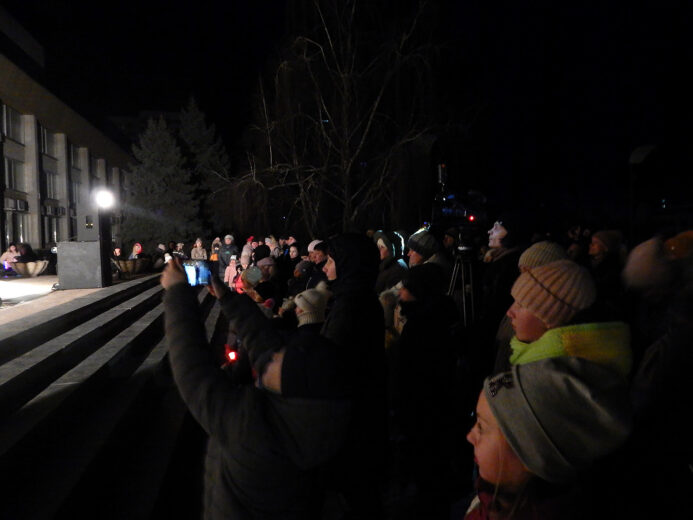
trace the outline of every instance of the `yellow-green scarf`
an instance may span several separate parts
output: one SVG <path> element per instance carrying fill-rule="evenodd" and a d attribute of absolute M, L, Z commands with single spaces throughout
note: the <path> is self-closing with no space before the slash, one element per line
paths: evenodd
<path fill-rule="evenodd" d="M 624 377 L 630 372 L 632 365 L 632 353 L 630 347 L 630 333 L 628 325 L 622 322 L 609 322 L 605 323 L 592 323 L 573 325 L 551 329 L 546 332 L 536 341 L 529 343 L 521 342 L 515 335 L 511 340 L 512 353 L 510 359 L 511 364 L 524 364 L 543 359 L 562 356 L 578 357 L 611 367 Z"/>

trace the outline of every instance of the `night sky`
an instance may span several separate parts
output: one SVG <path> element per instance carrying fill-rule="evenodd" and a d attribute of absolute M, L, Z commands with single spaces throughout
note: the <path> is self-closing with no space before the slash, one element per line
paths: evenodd
<path fill-rule="evenodd" d="M 654 197 L 678 197 L 680 204 L 690 204 L 690 192 L 684 189 L 691 161 L 693 82 L 689 79 L 693 55 L 690 2 L 602 2 L 586 8 L 582 3 L 453 1 L 437 1 L 438 68 L 437 103 L 441 127 L 456 123 L 459 129 L 443 137 L 432 161 L 447 162 L 455 189 L 480 188 L 499 206 L 525 203 L 547 209 L 562 208 L 615 220 L 626 210 L 630 170 L 628 158 L 635 147 L 652 144 L 659 146 L 648 167 L 638 171 L 640 187 Z M 187 2 L 91 2 L 23 0 L 5 4 L 46 48 L 47 80 L 63 99 L 96 120 L 104 116 L 135 114 L 141 110 L 178 110 L 193 93 L 231 147 L 236 143 L 248 121 L 250 101 L 259 73 L 268 71 L 286 34 L 285 4 L 282 0 Z M 661 182 L 648 181 L 655 174 Z"/>
<path fill-rule="evenodd" d="M 61 98 L 96 120 L 105 116 L 135 115 L 140 111 L 179 111 L 191 94 L 195 95 L 203 111 L 209 115 L 228 139 L 234 139 L 248 115 L 249 98 L 268 57 L 284 33 L 283 2 L 270 0 L 201 2 L 124 0 L 116 2 L 56 0 L 21 0 L 6 6 L 45 48 L 47 80 Z"/>

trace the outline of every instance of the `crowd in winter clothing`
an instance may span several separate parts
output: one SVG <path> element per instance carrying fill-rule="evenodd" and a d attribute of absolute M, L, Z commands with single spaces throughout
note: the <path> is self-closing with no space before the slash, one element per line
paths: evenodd
<path fill-rule="evenodd" d="M 563 240 L 553 240 L 523 223 L 519 214 L 506 214 L 489 224 L 488 241 L 462 244 L 463 230 L 380 231 L 312 240 L 304 248 L 293 236 L 249 238 L 240 246 L 231 234 L 214 240 L 208 251 L 200 238 L 188 254 L 175 243 L 163 247 L 166 329 L 174 378 L 190 411 L 210 436 L 206 460 L 204 518 L 568 518 L 687 517 L 692 512 L 685 493 L 692 489 L 690 427 L 685 425 L 693 394 L 687 383 L 692 362 L 689 344 L 693 303 L 693 231 L 652 238 L 629 251 L 621 231 L 572 228 Z M 224 352 L 215 352 L 208 343 L 195 290 L 188 285 L 176 257 L 210 261 L 217 276 L 209 287 L 230 324 Z M 460 306 L 461 300 L 474 302 L 471 319 Z M 474 276 L 459 280 L 461 263 Z"/>

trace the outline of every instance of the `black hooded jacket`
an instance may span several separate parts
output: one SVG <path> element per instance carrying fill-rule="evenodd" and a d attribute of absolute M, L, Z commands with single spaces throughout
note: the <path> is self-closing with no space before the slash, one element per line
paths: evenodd
<path fill-rule="evenodd" d="M 323 335 L 348 351 L 347 362 L 354 390 L 353 419 L 345 449 L 338 464 L 333 473 L 342 482 L 337 482 L 354 510 L 377 517 L 378 496 L 378 485 L 382 476 L 387 426 L 386 379 L 386 367 L 384 343 L 384 319 L 383 310 L 374 291 L 374 285 L 378 273 L 379 255 L 375 244 L 364 235 L 344 234 L 328 240 L 329 256 L 335 261 L 337 278 L 330 285 L 333 295 L 332 305 L 322 330 Z"/>
<path fill-rule="evenodd" d="M 297 338 L 289 345 L 285 344 L 252 300 L 244 295 L 228 293 L 220 303 L 248 353 L 250 362 L 259 374 L 270 355 L 281 348 L 287 348 L 287 355 L 296 350 L 283 370 L 292 371 L 286 383 L 296 382 L 292 397 L 276 394 L 249 384 L 237 384 L 221 369 L 207 342 L 199 306 L 193 289 L 186 284 L 177 284 L 167 290 L 164 299 L 166 333 L 173 376 L 182 397 L 192 414 L 209 435 L 205 467 L 204 519 L 301 519 L 317 518 L 322 504 L 320 468 L 333 459 L 343 445 L 350 419 L 351 400 L 344 398 L 344 389 L 334 386 L 344 379 L 332 375 L 342 373 L 335 357 L 330 355 L 332 346 L 315 338 L 308 344 Z M 312 372 L 320 364 L 330 377 Z"/>

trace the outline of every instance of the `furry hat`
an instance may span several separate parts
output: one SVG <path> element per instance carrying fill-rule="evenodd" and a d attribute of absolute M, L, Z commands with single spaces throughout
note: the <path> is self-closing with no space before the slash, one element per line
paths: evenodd
<path fill-rule="evenodd" d="M 577 357 L 556 357 L 512 367 L 512 371 L 485 379 L 484 394 L 504 436 L 515 453 L 530 472 L 549 482 L 561 483 L 573 480 L 579 471 L 590 467 L 598 459 L 613 451 L 627 439 L 631 425 L 629 397 L 626 382 L 606 367 Z"/>
<path fill-rule="evenodd" d="M 587 308 L 593 304 L 596 298 L 596 290 L 594 282 L 589 272 L 584 268 L 569 260 L 559 260 L 524 272 L 518 277 L 511 290 L 511 295 L 519 304 L 528 309 L 543 322 L 550 329 L 563 325 L 569 322 L 577 312 Z"/>

